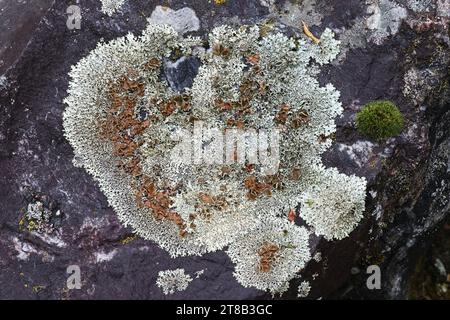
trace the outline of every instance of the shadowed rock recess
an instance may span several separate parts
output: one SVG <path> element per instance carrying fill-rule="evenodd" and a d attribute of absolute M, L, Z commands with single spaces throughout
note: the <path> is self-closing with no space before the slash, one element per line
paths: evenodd
<path fill-rule="evenodd" d="M 361 299 L 448 298 L 447 288 L 450 283 L 450 254 L 442 244 L 449 238 L 450 186 L 450 128 L 449 39 L 450 0 L 348 0 L 237 0 L 215 1 L 91 0 L 80 2 L 81 28 L 69 29 L 67 8 L 75 1 L 43 1 L 41 6 L 7 5 L 0 1 L 0 25 L 8 26 L 0 48 L 0 281 L 0 298 L 49 299 L 247 299 L 352 298 Z M 242 25 L 259 25 L 259 35 L 273 32 L 300 39 L 299 43 L 313 50 L 328 43 L 325 38 L 331 31 L 340 43 L 340 52 L 334 51 L 334 41 L 328 54 L 336 59 L 325 65 L 317 58 L 304 76 L 319 79 L 311 90 L 331 84 L 340 93 L 339 104 L 331 98 L 323 103 L 333 105 L 331 116 L 343 111 L 335 120 L 336 132 L 326 137 L 321 162 L 328 168 L 335 168 L 345 177 L 362 177 L 367 181 L 364 212 L 346 229 L 329 231 L 320 220 L 328 217 L 327 201 L 318 213 L 303 205 L 339 189 L 339 182 L 328 181 L 327 189 L 318 189 L 283 200 L 283 222 L 261 219 L 268 241 L 260 241 L 258 229 L 249 231 L 244 240 L 233 234 L 204 248 L 200 238 L 197 242 L 199 255 L 173 254 L 172 244 L 161 246 L 134 233 L 136 225 L 124 226 L 116 213 L 94 178 L 83 167 L 83 160 L 67 139 L 66 114 L 70 98 L 71 68 L 98 46 L 131 33 L 145 38 L 149 23 L 167 24 L 184 39 L 199 37 L 174 53 L 180 57 L 149 61 L 149 68 L 158 67 L 162 71 L 152 79 L 174 93 L 188 87 L 198 93 L 211 65 L 220 66 L 222 60 L 214 56 L 240 57 L 240 52 L 208 43 L 208 34 L 218 27 L 228 25 L 237 30 Z M 403 131 L 397 136 L 381 141 L 370 140 L 355 129 L 356 113 L 372 100 L 389 100 L 397 105 L 405 119 Z M 272 267 L 283 258 L 280 264 L 302 270 L 277 282 L 275 287 L 267 285 Z M 381 269 L 381 290 L 369 290 L 366 285 L 367 267 L 377 264 Z M 176 223 L 172 237 L 187 233 L 184 216 L 165 212 L 162 217 Z M 74 265 L 80 268 L 81 289 L 69 289 L 67 268 Z M 245 183 L 254 198 L 269 184 L 247 177 Z M 247 57 L 249 63 L 242 69 L 250 73 L 260 61 L 264 71 L 264 51 Z M 128 93 L 141 88 L 137 81 L 122 78 L 120 84 Z M 144 108 L 131 123 L 143 130 L 148 111 Z M 200 200 L 208 205 L 227 203 L 219 197 L 201 194 Z M 250 269 L 235 261 L 252 260 L 252 252 L 259 255 L 258 265 Z M 297 123 L 314 118 L 314 111 L 306 106 Z M 287 107 L 275 115 L 278 122 L 290 123 Z M 287 235 L 281 245 L 276 243 L 280 224 Z M 237 68 L 225 68 L 221 78 L 239 73 Z M 345 187 L 341 207 L 347 208 L 346 198 L 354 189 Z M 200 50 L 210 45 L 213 53 L 205 59 Z M 142 182 L 148 195 L 159 193 Z M 221 100 L 220 107 L 226 110 L 232 106 Z M 316 44 L 314 36 L 323 36 L 321 44 Z M 112 111 L 110 117 L 117 122 L 118 115 Z M 135 175 L 134 167 L 122 165 Z M 195 43 L 192 53 L 185 48 Z M 335 96 L 331 88 L 325 95 Z"/>

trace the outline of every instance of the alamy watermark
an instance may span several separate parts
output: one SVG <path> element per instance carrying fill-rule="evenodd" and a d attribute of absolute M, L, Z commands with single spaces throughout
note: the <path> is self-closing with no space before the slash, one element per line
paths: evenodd
<path fill-rule="evenodd" d="M 372 290 L 377 289 L 377 290 L 381 289 L 381 270 L 379 266 L 377 265 L 371 265 L 367 267 L 366 273 L 371 275 L 367 278 L 366 283 L 366 285 L 369 290 Z"/>
<path fill-rule="evenodd" d="M 203 121 L 195 121 L 192 130 L 180 129 L 174 132 L 172 139 L 178 143 L 171 151 L 170 157 L 172 163 L 180 165 L 229 165 L 233 164 L 250 165 L 260 165 L 261 173 L 265 175 L 272 175 L 277 173 L 280 161 L 280 133 L 278 129 L 242 129 L 234 128 L 222 129 L 217 127 L 205 125 Z"/>
<path fill-rule="evenodd" d="M 81 29 L 81 9 L 79 5 L 70 5 L 66 10 L 66 14 L 68 15 L 66 23 L 67 28 L 70 30 L 78 29 L 77 30 Z M 76 3 L 79 4 L 79 1 L 77 0 Z"/>
<path fill-rule="evenodd" d="M 77 289 L 81 289 L 81 270 L 79 266 L 77 265 L 69 265 L 66 270 L 67 274 L 71 275 L 67 278 L 66 284 L 68 289 L 70 290 Z"/>

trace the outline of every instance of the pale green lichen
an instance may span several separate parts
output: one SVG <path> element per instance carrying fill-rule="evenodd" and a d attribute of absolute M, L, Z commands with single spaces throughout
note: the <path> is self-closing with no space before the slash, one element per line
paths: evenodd
<path fill-rule="evenodd" d="M 291 223 L 286 219 L 261 217 L 261 219 L 256 227 L 250 232 L 244 235 L 236 241 L 231 244 L 227 252 L 231 259 L 236 265 L 234 274 L 239 283 L 246 287 L 255 287 L 262 290 L 268 290 L 273 294 L 280 294 L 287 290 L 289 281 L 293 278 L 299 270 L 303 269 L 305 265 L 311 258 L 308 245 L 309 233 L 305 228 L 297 226 Z M 263 264 L 263 258 L 261 250 L 268 245 L 272 245 L 275 249 L 272 258 Z"/>
<path fill-rule="evenodd" d="M 307 281 L 302 281 L 298 287 L 298 291 L 297 296 L 299 298 L 305 298 L 309 295 L 311 288 L 310 283 Z"/>
<path fill-rule="evenodd" d="M 101 0 L 102 4 L 101 11 L 109 16 L 111 16 L 119 10 L 125 2 L 125 0 Z"/>
<path fill-rule="evenodd" d="M 347 236 L 363 217 L 366 179 L 337 173 L 336 169 L 325 169 L 321 163 L 321 154 L 330 147 L 336 127 L 333 119 L 342 113 L 338 92 L 331 84 L 321 87 L 316 77 L 319 65 L 329 63 L 339 53 L 338 44 L 330 30 L 325 30 L 318 45 L 306 39 L 294 39 L 279 33 L 268 33 L 262 36 L 258 27 L 241 26 L 238 30 L 227 26 L 216 27 L 209 36 L 210 51 L 198 50 L 200 39 L 180 36 L 172 27 L 150 24 L 140 38 L 131 35 L 98 45 L 89 55 L 72 68 L 64 121 L 65 134 L 74 149 L 77 162 L 93 175 L 123 223 L 132 226 L 138 235 L 155 242 L 174 256 L 197 255 L 229 247 L 228 253 L 236 265 L 235 276 L 241 284 L 277 293 L 285 291 L 290 281 L 311 258 L 308 246 L 309 231 L 291 222 L 292 211 L 301 203 L 300 215 L 316 232 L 328 239 L 340 239 Z M 249 168 L 243 163 L 220 165 L 210 162 L 211 156 L 206 156 L 200 164 L 184 162 L 172 153 L 181 142 L 187 146 L 195 144 L 205 153 L 214 133 L 237 125 L 269 133 L 279 130 L 279 171 L 267 174 L 264 161 Z M 115 154 L 114 143 L 103 138 L 99 125 L 111 116 L 111 99 L 109 91 L 125 75 L 131 83 L 142 85 L 144 90 L 134 103 L 136 122 L 143 113 L 143 120 L 153 120 L 140 134 L 127 140 L 137 144 L 133 159 L 140 164 L 141 170 L 134 177 L 120 169 L 116 162 L 122 159 Z M 162 64 L 176 57 L 195 54 L 201 59 L 202 64 L 191 88 L 182 93 L 189 101 L 187 110 L 171 110 L 165 114 L 159 103 L 173 99 L 180 104 L 180 93 L 172 91 L 160 75 Z M 138 205 L 136 198 L 136 185 L 142 185 L 142 175 L 152 181 L 156 190 L 177 190 L 168 194 L 172 221 L 158 217 L 150 200 L 143 206 Z M 198 140 L 191 138 L 192 118 L 202 123 L 206 133 Z M 244 136 L 246 148 L 256 148 L 255 142 Z M 260 255 L 265 256 L 263 271 L 256 268 Z M 262 255 L 260 246 L 269 243 L 268 249 Z M 128 95 L 125 91 L 115 98 Z M 120 108 L 112 116 L 122 113 Z"/>
<path fill-rule="evenodd" d="M 165 295 L 171 294 L 182 291 L 186 290 L 188 286 L 193 279 L 190 275 L 186 274 L 184 269 L 177 269 L 173 270 L 167 270 L 158 272 L 158 277 L 156 283 L 158 287 L 162 290 Z"/>
<path fill-rule="evenodd" d="M 339 173 L 336 169 L 321 169 L 321 173 L 316 175 L 316 179 L 320 182 L 301 194 L 301 217 L 309 224 L 314 227 L 316 234 L 322 235 L 329 240 L 339 240 L 348 236 L 350 232 L 354 229 L 362 218 L 362 212 L 364 212 L 366 183 L 365 180 L 355 176 L 349 176 Z"/>

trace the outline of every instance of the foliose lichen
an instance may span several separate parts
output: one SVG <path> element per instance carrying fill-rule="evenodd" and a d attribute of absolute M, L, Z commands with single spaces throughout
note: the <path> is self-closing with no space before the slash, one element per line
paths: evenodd
<path fill-rule="evenodd" d="M 101 11 L 109 16 L 111 16 L 119 10 L 125 2 L 125 0 L 101 0 L 102 4 Z"/>
<path fill-rule="evenodd" d="M 302 281 L 298 287 L 298 291 L 297 296 L 299 298 L 305 298 L 309 295 L 311 288 L 310 283 L 307 281 Z"/>
<path fill-rule="evenodd" d="M 165 295 L 171 294 L 182 291 L 186 290 L 188 286 L 193 279 L 190 275 L 186 274 L 184 269 L 177 269 L 173 270 L 167 270 L 158 272 L 158 277 L 156 283 L 158 287 L 162 290 Z"/>
<path fill-rule="evenodd" d="M 249 233 L 243 236 L 231 244 L 227 252 L 231 259 L 236 264 L 235 271 L 236 279 L 245 287 L 255 287 L 262 290 L 268 290 L 273 294 L 280 294 L 289 288 L 289 282 L 296 274 L 299 270 L 303 269 L 305 265 L 311 258 L 308 245 L 309 235 L 308 231 L 304 227 L 299 227 L 289 222 L 287 219 L 263 218 L 259 226 Z"/>
<path fill-rule="evenodd" d="M 203 41 L 195 37 L 183 37 L 171 27 L 151 23 L 139 38 L 131 35 L 100 44 L 85 58 L 72 68 L 64 119 L 65 135 L 73 147 L 78 162 L 95 178 L 122 222 L 133 227 L 137 234 L 158 244 L 173 256 L 199 255 L 229 247 L 227 252 L 236 265 L 235 277 L 241 284 L 275 292 L 285 292 L 291 280 L 311 258 L 308 245 L 309 230 L 295 224 L 296 209 L 300 203 L 300 215 L 317 234 L 331 240 L 344 238 L 356 227 L 364 212 L 365 179 L 341 174 L 322 165 L 321 154 L 331 146 L 336 127 L 333 119 L 342 113 L 338 92 L 331 84 L 321 87 L 316 77 L 319 65 L 329 63 L 338 53 L 339 42 L 335 40 L 331 31 L 326 28 L 318 44 L 302 38 L 290 38 L 274 31 L 262 33 L 258 26 L 216 27 L 209 35 L 209 50 L 198 50 Z M 176 93 L 161 76 L 164 64 L 193 54 L 203 62 L 191 87 Z M 237 136 L 237 143 L 246 150 L 262 150 L 277 159 L 276 171 L 268 169 L 269 156 L 253 163 L 246 161 L 226 162 L 222 153 L 221 132 L 239 132 L 246 129 L 246 135 Z M 192 155 L 192 147 L 200 153 L 199 158 L 186 162 L 186 153 Z M 268 139 L 252 139 L 248 132 L 258 132 Z M 277 152 L 269 147 L 277 142 L 280 146 Z M 200 127 L 202 135 L 194 136 Z"/>
<path fill-rule="evenodd" d="M 301 194 L 301 215 L 305 221 L 315 229 L 315 234 L 322 235 L 328 240 L 339 240 L 348 236 L 350 232 L 354 229 L 362 218 L 365 205 L 365 198 L 361 196 L 357 199 L 349 197 L 348 194 L 365 194 L 366 186 L 365 181 L 353 175 L 349 176 L 340 173 L 334 168 L 322 169 L 322 172 L 315 177 L 321 182 Z"/>

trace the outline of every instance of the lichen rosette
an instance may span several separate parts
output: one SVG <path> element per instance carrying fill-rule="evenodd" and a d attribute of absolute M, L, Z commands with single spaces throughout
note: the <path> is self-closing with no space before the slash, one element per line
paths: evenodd
<path fill-rule="evenodd" d="M 321 163 L 321 154 L 331 145 L 335 127 L 334 120 L 342 111 L 338 92 L 331 84 L 321 87 L 316 78 L 319 65 L 328 63 L 339 53 L 338 44 L 330 30 L 325 30 L 319 44 L 303 39 L 290 38 L 278 32 L 263 33 L 257 26 L 243 26 L 237 29 L 227 26 L 216 27 L 208 36 L 209 49 L 203 51 L 201 38 L 182 37 L 172 27 L 150 24 L 140 37 L 130 35 L 101 44 L 72 68 L 64 119 L 65 134 L 74 149 L 76 164 L 85 168 L 95 179 L 124 224 L 133 227 L 137 234 L 158 244 L 173 256 L 197 255 L 222 249 L 228 244 L 238 268 L 245 268 L 245 261 L 239 262 L 238 245 L 247 234 L 260 239 L 261 244 L 270 237 L 275 242 L 264 251 L 270 262 L 275 246 L 284 249 L 283 238 L 273 238 L 270 225 L 284 225 L 300 236 L 292 238 L 296 262 L 295 268 L 286 272 L 280 280 L 274 284 L 264 281 L 253 284 L 259 288 L 273 290 L 294 276 L 310 258 L 306 238 L 309 231 L 294 224 L 291 217 L 299 203 L 304 206 L 309 196 L 326 197 L 326 170 Z M 364 208 L 365 182 L 363 178 L 351 177 L 359 183 L 356 189 L 346 185 L 341 196 L 350 205 L 336 207 L 337 201 L 323 202 L 332 206 L 316 219 L 308 219 L 326 238 L 334 238 L 320 223 L 346 223 L 338 238 L 348 235 L 361 219 Z M 194 56 L 203 62 L 191 87 L 179 93 L 171 89 L 163 74 L 164 64 L 187 56 Z M 264 150 L 266 157 L 252 162 L 223 151 L 223 132 L 243 132 L 245 150 Z M 268 278 L 269 268 L 258 270 L 261 279 Z M 188 159 L 193 151 L 199 150 L 203 157 Z M 348 217 L 328 219 L 327 213 Z M 350 217 L 345 211 L 349 208 L 358 212 Z M 200 138 L 194 134 L 199 127 L 202 133 Z M 251 139 L 253 132 L 258 132 L 258 139 Z M 248 285 L 252 280 L 237 279 Z M 281 261 L 280 268 L 290 265 Z"/>

